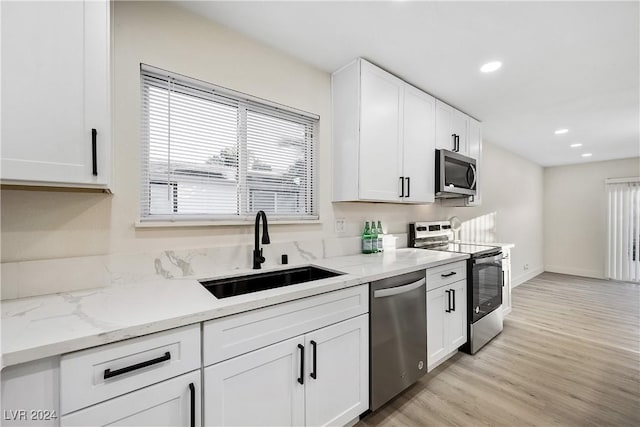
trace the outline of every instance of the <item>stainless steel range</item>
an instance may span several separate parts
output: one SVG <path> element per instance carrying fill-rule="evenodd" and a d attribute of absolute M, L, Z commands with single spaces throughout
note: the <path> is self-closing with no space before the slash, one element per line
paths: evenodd
<path fill-rule="evenodd" d="M 494 337 L 502 331 L 503 327 L 502 294 L 503 280 L 501 247 L 463 243 L 451 240 L 453 235 L 449 221 L 437 221 L 433 222 L 417 222 L 409 225 L 409 247 L 469 254 L 470 258 L 467 262 L 467 280 L 468 342 L 459 349 L 473 355 Z"/>

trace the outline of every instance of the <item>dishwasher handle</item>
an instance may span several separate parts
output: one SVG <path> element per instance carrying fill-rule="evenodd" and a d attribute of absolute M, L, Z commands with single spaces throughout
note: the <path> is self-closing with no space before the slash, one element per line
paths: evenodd
<path fill-rule="evenodd" d="M 382 289 L 374 291 L 374 298 L 379 298 L 392 296 L 412 291 L 426 284 L 426 280 L 427 279 L 423 278 L 415 282 L 405 285 L 401 286 Z"/>

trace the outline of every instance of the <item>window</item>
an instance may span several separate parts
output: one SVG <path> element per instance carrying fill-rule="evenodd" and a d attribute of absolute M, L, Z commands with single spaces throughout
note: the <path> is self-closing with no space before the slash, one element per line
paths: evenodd
<path fill-rule="evenodd" d="M 141 70 L 142 118 L 141 220 L 240 220 L 253 219 L 257 210 L 264 210 L 273 219 L 317 219 L 315 179 L 318 117 L 186 77 L 142 65 Z"/>
<path fill-rule="evenodd" d="M 627 178 L 607 179 L 606 184 L 608 196 L 608 241 L 607 264 L 607 277 L 616 280 L 640 282 L 640 177 Z"/>

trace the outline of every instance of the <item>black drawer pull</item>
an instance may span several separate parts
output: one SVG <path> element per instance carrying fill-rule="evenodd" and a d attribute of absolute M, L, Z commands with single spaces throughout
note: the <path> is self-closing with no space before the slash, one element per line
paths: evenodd
<path fill-rule="evenodd" d="M 455 311 L 455 289 L 451 289 L 451 291 L 453 298 L 453 303 L 451 311 Z"/>
<path fill-rule="evenodd" d="M 446 277 L 450 277 L 457 274 L 456 272 L 452 272 L 445 274 L 441 274 L 441 277 L 445 278 Z"/>
<path fill-rule="evenodd" d="M 94 127 L 94 129 L 92 129 L 92 173 L 94 176 L 98 176 L 97 165 L 97 131 Z"/>
<path fill-rule="evenodd" d="M 446 295 L 447 293 L 447 298 L 448 302 L 447 309 L 444 311 L 448 313 L 451 312 L 451 291 L 449 290 L 445 290 Z"/>
<path fill-rule="evenodd" d="M 299 343 L 297 347 L 301 350 L 300 355 L 301 355 L 300 364 L 300 375 L 298 379 L 297 380 L 300 384 L 304 385 L 304 357 L 305 359 L 304 350 L 304 346 L 300 344 Z"/>
<path fill-rule="evenodd" d="M 171 356 L 170 352 L 165 352 L 164 356 L 158 357 L 158 358 L 142 362 L 120 369 L 113 371 L 107 368 L 104 372 L 104 379 L 111 378 L 123 374 L 159 363 L 170 360 Z"/>
<path fill-rule="evenodd" d="M 190 427 L 195 427 L 195 387 L 194 383 L 190 383 L 189 385 L 190 395 Z"/>
<path fill-rule="evenodd" d="M 313 358 L 312 371 L 310 375 L 313 379 L 317 379 L 317 343 L 313 340 L 311 340 L 310 343 L 312 346 L 312 352 Z"/>

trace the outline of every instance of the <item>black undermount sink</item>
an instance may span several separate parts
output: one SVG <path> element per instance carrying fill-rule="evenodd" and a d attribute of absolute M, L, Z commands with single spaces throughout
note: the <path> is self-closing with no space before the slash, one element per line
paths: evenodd
<path fill-rule="evenodd" d="M 312 266 L 307 266 L 277 271 L 213 280 L 200 280 L 199 282 L 210 292 L 219 299 L 229 297 L 271 289 L 297 284 L 343 275 L 344 273 L 336 272 Z"/>

